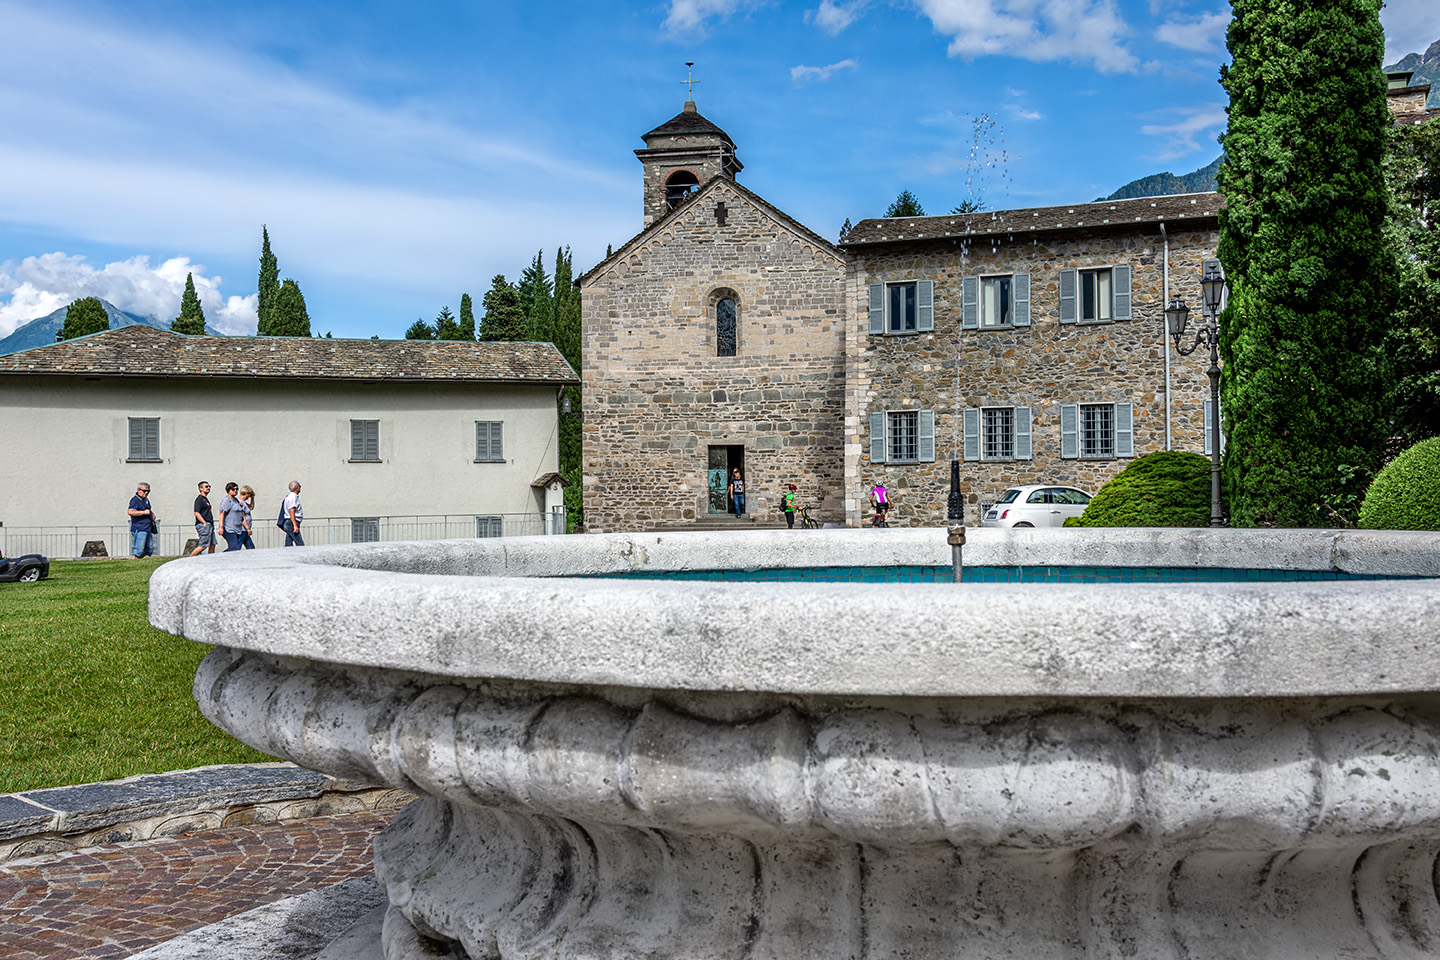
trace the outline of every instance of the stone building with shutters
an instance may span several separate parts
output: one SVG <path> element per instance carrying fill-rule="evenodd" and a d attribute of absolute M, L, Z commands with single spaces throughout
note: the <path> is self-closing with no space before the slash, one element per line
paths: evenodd
<path fill-rule="evenodd" d="M 681 114 L 643 136 L 644 230 L 576 282 L 583 294 L 584 490 L 587 527 L 596 531 L 682 528 L 704 522 L 779 521 L 778 499 L 790 481 L 824 521 L 856 525 L 868 518 L 868 490 L 884 481 L 899 523 L 944 522 L 951 459 L 959 460 L 968 521 L 978 523 L 981 507 L 1009 485 L 1056 482 L 1096 490 L 1138 455 L 1168 448 L 1205 451 L 1206 358 L 1180 356 L 1166 346 L 1163 312 L 1168 293 L 1198 305 L 1200 263 L 1215 254 L 1219 197 L 1212 193 L 933 217 L 864 220 L 833 245 L 735 181 L 741 168 L 732 139 L 687 103 Z M 737 468 L 746 481 L 749 518 L 731 517 L 725 482 Z"/>

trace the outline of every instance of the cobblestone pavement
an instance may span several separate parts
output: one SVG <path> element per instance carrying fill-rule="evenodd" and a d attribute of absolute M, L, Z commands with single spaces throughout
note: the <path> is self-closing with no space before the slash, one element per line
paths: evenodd
<path fill-rule="evenodd" d="M 184 837 L 94 847 L 83 850 L 33 857 L 0 864 L 0 956 L 8 960 L 41 960 L 122 958 L 181 934 L 274 901 L 370 873 L 372 837 L 394 817 L 394 810 L 297 820 L 213 830 Z"/>

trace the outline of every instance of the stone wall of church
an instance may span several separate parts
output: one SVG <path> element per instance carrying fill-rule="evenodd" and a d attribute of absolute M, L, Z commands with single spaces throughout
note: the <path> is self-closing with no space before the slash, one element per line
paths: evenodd
<path fill-rule="evenodd" d="M 583 282 L 584 492 L 587 528 L 594 532 L 686 526 L 709 516 L 708 451 L 710 446 L 743 445 L 750 514 L 763 521 L 781 521 L 777 503 L 786 483 L 797 483 L 800 499 L 833 521 L 843 518 L 842 422 L 844 411 L 844 264 L 834 251 L 787 225 L 727 181 L 719 181 L 656 233 L 642 239 L 626 256 Z M 726 295 L 738 303 L 737 356 L 716 357 L 715 302 Z"/>
<path fill-rule="evenodd" d="M 978 523 L 982 506 L 1010 486 L 1033 483 L 1072 484 L 1093 493 L 1133 459 L 1061 459 L 1059 421 L 1061 404 L 1127 402 L 1133 404 L 1135 457 L 1165 448 L 1164 242 L 1155 224 L 1129 231 L 1079 232 L 1014 241 L 932 242 L 853 249 L 846 289 L 852 315 L 857 318 L 847 336 L 846 516 L 852 525 L 869 517 L 868 490 L 882 479 L 893 498 L 892 523 L 944 523 L 949 489 L 949 460 L 959 459 L 967 522 Z M 1133 319 L 1075 325 L 1059 322 L 1059 271 L 1119 265 L 1132 266 Z M 1028 405 L 1034 411 L 1032 460 L 964 461 L 958 408 Z M 1028 327 L 961 330 L 961 277 L 1014 272 L 1030 274 L 1032 324 Z M 887 336 L 868 335 L 868 284 L 913 280 L 934 280 L 934 332 Z M 935 463 L 871 464 L 869 454 L 869 412 L 917 409 L 934 410 Z M 1208 395 L 1208 352 L 1202 348 L 1188 358 L 1171 351 L 1171 448 L 1204 452 L 1203 404 Z M 1193 227 L 1170 225 L 1170 289 L 1191 305 L 1191 332 L 1201 320 L 1199 280 L 1202 260 L 1214 257 L 1218 234 L 1213 220 Z"/>

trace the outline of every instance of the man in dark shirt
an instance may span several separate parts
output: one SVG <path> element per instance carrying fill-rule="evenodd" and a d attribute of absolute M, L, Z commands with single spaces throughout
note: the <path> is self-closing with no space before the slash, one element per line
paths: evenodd
<path fill-rule="evenodd" d="M 150 484 L 142 482 L 137 487 L 137 492 L 131 499 L 127 512 L 130 519 L 130 529 L 132 536 L 132 546 L 131 555 L 137 559 L 152 555 L 154 551 L 155 535 L 158 531 L 158 521 L 149 502 Z"/>
<path fill-rule="evenodd" d="M 194 504 L 195 527 L 197 536 L 197 548 L 188 556 L 195 557 L 206 551 L 207 545 L 209 554 L 215 552 L 216 540 L 212 506 L 208 498 L 211 486 L 208 482 L 202 481 L 198 485 L 199 493 Z"/>

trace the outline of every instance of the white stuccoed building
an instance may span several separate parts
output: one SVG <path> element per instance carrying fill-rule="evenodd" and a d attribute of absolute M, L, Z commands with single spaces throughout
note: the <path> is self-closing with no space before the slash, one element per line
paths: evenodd
<path fill-rule="evenodd" d="M 387 341 L 252 337 L 190 337 L 136 325 L 0 357 L 0 543 L 10 555 L 30 550 L 73 556 L 70 544 L 104 538 L 111 556 L 125 553 L 126 504 L 140 482 L 149 483 L 162 534 L 157 552 L 174 554 L 193 531 L 192 507 L 199 480 L 209 481 L 217 510 L 228 480 L 254 487 L 256 541 L 269 543 L 288 481 L 301 481 L 307 543 L 384 539 L 424 539 L 564 532 L 558 465 L 557 390 L 579 378 L 551 343 Z"/>

